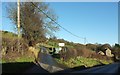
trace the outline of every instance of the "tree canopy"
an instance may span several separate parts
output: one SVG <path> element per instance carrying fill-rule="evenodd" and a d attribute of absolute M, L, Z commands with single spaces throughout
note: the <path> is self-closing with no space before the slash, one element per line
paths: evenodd
<path fill-rule="evenodd" d="M 39 10 L 39 9 L 46 13 L 47 14 L 53 19 L 56 21 L 57 19 L 57 17 L 51 8 L 49 8 L 49 5 L 45 3 L 39 2 L 34 2 L 34 6 L 31 2 L 21 2 L 20 5 L 20 28 L 22 36 L 26 41 L 29 45 L 34 45 L 38 42 L 44 42 L 46 37 L 46 36 L 51 35 L 55 34 L 53 33 L 55 32 L 60 29 L 59 28 L 53 21 L 52 21 L 40 11 Z M 15 24 L 15 28 L 17 28 L 17 4 L 18 3 L 14 4 L 11 6 L 10 4 L 8 8 L 7 6 L 8 12 L 8 16 L 12 21 Z"/>

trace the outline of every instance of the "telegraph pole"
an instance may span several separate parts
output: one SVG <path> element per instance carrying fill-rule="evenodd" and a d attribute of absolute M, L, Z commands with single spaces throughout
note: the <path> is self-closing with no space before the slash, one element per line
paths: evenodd
<path fill-rule="evenodd" d="M 84 46 L 86 43 L 86 36 L 84 39 Z"/>
<path fill-rule="evenodd" d="M 18 0 L 17 5 L 17 18 L 18 30 L 18 38 L 20 38 L 20 0 Z"/>
<path fill-rule="evenodd" d="M 17 3 L 17 21 L 18 33 L 18 51 L 19 53 L 20 45 L 20 35 L 21 37 L 20 32 L 20 0 L 18 0 Z"/>

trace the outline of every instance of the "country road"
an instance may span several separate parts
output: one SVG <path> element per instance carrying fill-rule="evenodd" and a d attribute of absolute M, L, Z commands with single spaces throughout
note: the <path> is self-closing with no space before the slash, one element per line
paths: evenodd
<path fill-rule="evenodd" d="M 120 72 L 120 62 L 116 62 L 114 63 L 102 66 L 95 67 L 81 71 L 79 70 L 80 71 L 75 71 L 71 73 L 112 73 L 110 74 L 115 75 Z"/>
<path fill-rule="evenodd" d="M 57 62 L 50 56 L 52 55 L 41 53 L 39 53 L 39 57 L 38 60 L 39 58 L 39 63 L 50 64 L 48 65 L 54 66 L 58 66 Z"/>
<path fill-rule="evenodd" d="M 60 71 L 65 69 L 67 68 L 63 65 L 57 63 L 54 59 L 55 58 L 51 58 L 53 57 L 49 54 L 45 53 L 39 53 L 39 58 L 38 59 L 39 61 L 38 62 L 42 68 L 50 72 L 55 72 Z"/>
<path fill-rule="evenodd" d="M 34 66 L 30 69 L 27 71 L 27 73 L 30 72 L 36 73 L 34 72 L 41 73 L 47 73 L 47 72 L 51 73 L 64 70 L 65 69 L 67 69 L 67 67 L 61 64 L 58 64 L 52 56 L 48 53 L 47 49 L 43 47 L 41 50 L 41 52 L 39 52 L 38 57 L 37 61 L 38 59 L 37 63 L 38 62 L 39 67 L 35 66 Z"/>

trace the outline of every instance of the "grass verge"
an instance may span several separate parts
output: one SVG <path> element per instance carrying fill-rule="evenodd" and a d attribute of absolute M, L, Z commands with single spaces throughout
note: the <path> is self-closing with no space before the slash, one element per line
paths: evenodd
<path fill-rule="evenodd" d="M 70 68 L 72 68 L 80 66 L 91 67 L 102 64 L 108 64 L 112 63 L 112 61 L 102 60 L 95 59 L 91 58 L 87 58 L 79 56 L 78 57 L 69 59 L 70 60 L 64 61 L 61 59 L 56 59 L 57 62 L 61 64 L 63 64 Z"/>

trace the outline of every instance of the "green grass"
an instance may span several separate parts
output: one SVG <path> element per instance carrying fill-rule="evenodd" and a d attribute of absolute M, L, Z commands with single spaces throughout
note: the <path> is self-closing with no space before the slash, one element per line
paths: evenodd
<path fill-rule="evenodd" d="M 35 66 L 34 61 L 34 57 L 31 57 L 27 56 L 29 57 L 23 56 L 19 57 L 14 58 L 16 59 L 5 60 L 5 59 L 0 60 L 1 63 L 0 64 L 2 64 L 3 69 L 3 73 L 21 73 L 27 70 L 33 66 L 34 64 Z"/>
<path fill-rule="evenodd" d="M 16 38 L 18 38 L 16 34 L 15 36 L 15 34 L 11 32 L 6 32 L 8 33 L 2 32 L 3 33 L 0 32 L 1 35 L 2 33 L 2 37 L 15 39 Z"/>
<path fill-rule="evenodd" d="M 111 60 L 106 61 L 108 60 L 99 60 L 100 62 L 104 64 L 109 64 L 114 62 Z"/>
<path fill-rule="evenodd" d="M 0 64 L 2 64 L 2 69 L 3 73 L 21 73 L 27 70 L 33 66 L 34 65 L 35 65 L 33 61 L 34 61 L 34 57 L 28 57 L 30 56 L 26 57 L 24 56 L 26 55 L 20 57 L 16 57 L 15 59 L 8 59 L 10 60 L 4 59 L 0 60 Z"/>
<path fill-rule="evenodd" d="M 3 59 L 1 60 L 0 58 L 0 62 L 3 63 L 8 63 L 21 62 L 32 62 L 36 59 L 33 57 L 31 57 L 27 56 L 29 57 L 25 56 L 20 56 L 22 57 L 17 57 L 13 59 L 5 60 L 7 59 Z"/>
<path fill-rule="evenodd" d="M 112 63 L 112 61 L 100 60 L 95 59 L 91 58 L 87 58 L 78 56 L 79 57 L 69 59 L 68 61 L 64 61 L 61 59 L 56 59 L 58 63 L 63 64 L 69 67 L 70 68 L 81 66 L 85 65 L 83 66 L 87 67 L 92 67 L 96 65 L 98 65 L 102 63 L 103 64 L 108 64 Z"/>
<path fill-rule="evenodd" d="M 7 62 L 3 59 L 0 59 L 0 63 L 5 63 Z"/>
<path fill-rule="evenodd" d="M 34 57 L 19 57 L 15 59 L 15 62 L 33 62 L 34 61 Z"/>

